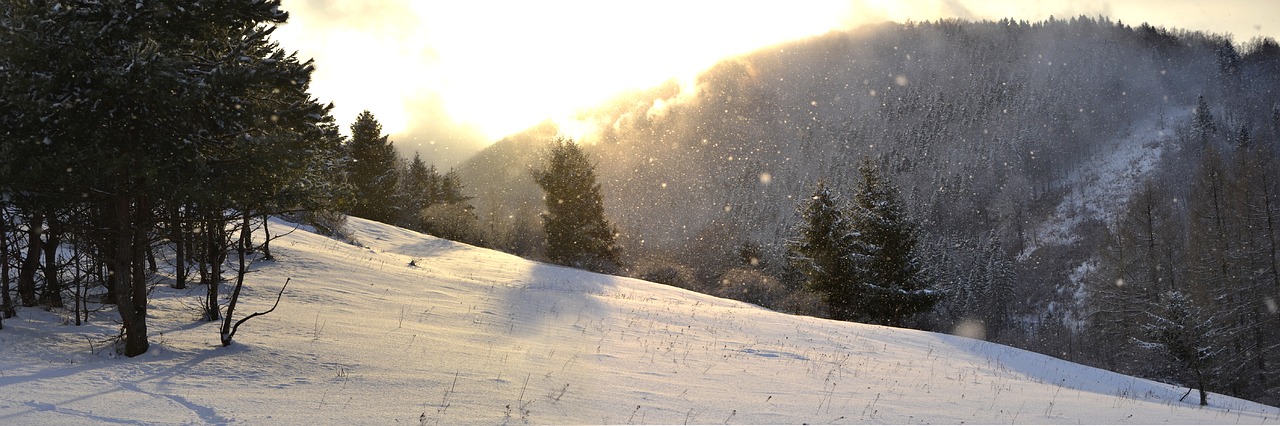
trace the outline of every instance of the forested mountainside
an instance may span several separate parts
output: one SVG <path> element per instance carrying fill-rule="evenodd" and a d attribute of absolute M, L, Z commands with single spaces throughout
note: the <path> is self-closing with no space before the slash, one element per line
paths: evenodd
<path fill-rule="evenodd" d="M 1280 296 L 1273 217 L 1277 212 L 1274 145 L 1280 137 L 1280 46 L 1268 39 L 1233 41 L 1230 37 L 1082 17 L 1067 20 L 883 24 L 784 44 L 720 62 L 688 86 L 675 82 L 623 96 L 579 116 L 589 130 L 578 138 L 596 159 L 607 216 L 617 224 L 631 274 L 705 291 L 726 284 L 745 269 L 795 288 L 784 247 L 798 219 L 796 207 L 820 183 L 849 194 L 858 182 L 857 166 L 865 156 L 878 164 L 900 191 L 910 216 L 919 224 L 921 248 L 931 277 L 947 296 L 918 328 L 945 330 L 977 322 L 986 338 L 1163 380 L 1188 382 L 1189 361 L 1217 367 L 1212 388 L 1275 404 L 1277 385 L 1264 379 L 1279 364 L 1276 301 Z M 540 194 L 528 172 L 559 129 L 549 123 L 495 143 L 460 169 L 480 217 L 506 233 L 492 244 L 516 252 L 536 252 L 536 240 L 520 237 L 539 226 Z M 1185 362 L 1154 363 L 1151 323 L 1181 308 L 1220 351 Z M 1191 305 L 1181 304 L 1172 294 L 1189 295 Z"/>

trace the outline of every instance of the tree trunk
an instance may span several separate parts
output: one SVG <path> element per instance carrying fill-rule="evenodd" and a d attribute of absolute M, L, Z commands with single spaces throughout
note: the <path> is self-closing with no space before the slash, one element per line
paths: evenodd
<path fill-rule="evenodd" d="M 210 213 L 209 218 L 206 222 L 204 231 L 206 242 L 205 257 L 207 261 L 209 270 L 207 284 L 206 304 L 205 309 L 206 321 L 213 322 L 221 319 L 221 313 L 218 298 L 220 286 L 224 248 L 222 242 L 225 225 L 220 219 L 214 219 L 215 213 Z"/>
<path fill-rule="evenodd" d="M 85 300 L 86 294 L 83 287 L 83 280 L 81 266 L 81 252 L 79 247 L 73 237 L 71 244 L 73 250 L 71 263 L 73 266 L 73 284 L 74 297 L 73 301 L 74 305 L 75 323 L 78 326 L 82 325 L 84 321 L 87 321 L 87 305 Z M 82 314 L 86 315 L 82 322 Z"/>
<path fill-rule="evenodd" d="M 99 282 L 103 283 L 107 291 L 103 302 L 109 304 L 117 303 L 119 298 L 118 289 L 115 284 L 117 279 L 116 264 L 113 258 L 108 258 L 104 256 L 114 256 L 111 254 L 103 253 L 103 267 L 106 272 L 106 277 Z"/>
<path fill-rule="evenodd" d="M 175 249 L 175 289 L 183 289 L 187 288 L 187 279 L 186 260 L 185 241 L 186 237 L 185 228 L 183 222 L 180 218 L 180 205 L 175 203 L 170 212 L 171 221 L 169 227 L 171 239 Z"/>
<path fill-rule="evenodd" d="M 265 214 L 263 216 L 263 226 L 264 236 L 262 248 L 263 252 L 263 260 L 269 261 L 273 261 L 274 259 L 270 251 L 270 247 L 271 237 L 268 226 L 269 222 L 269 215 Z"/>
<path fill-rule="evenodd" d="M 157 263 L 154 247 L 154 245 L 147 242 L 144 247 L 146 263 L 147 263 L 147 270 L 152 273 L 158 272 L 158 268 Z"/>
<path fill-rule="evenodd" d="M 239 242 L 237 249 L 238 263 L 237 278 L 228 302 L 227 310 L 221 331 L 221 342 L 224 347 L 231 345 L 232 330 L 231 330 L 233 314 L 244 282 L 244 277 L 247 271 L 246 258 L 246 254 L 249 250 L 251 243 L 250 235 L 251 235 L 249 212 L 244 211 L 242 219 Z"/>
<path fill-rule="evenodd" d="M 32 307 L 38 305 L 35 282 L 35 275 L 39 266 L 39 258 L 42 250 L 41 245 L 42 241 L 40 237 L 44 217 L 42 213 L 36 213 L 28 223 L 28 242 L 27 253 L 20 270 L 17 285 L 17 289 L 23 307 Z"/>
<path fill-rule="evenodd" d="M 145 198 L 140 197 L 136 204 L 132 232 L 133 246 L 131 250 L 131 263 L 133 270 L 130 275 L 131 281 L 130 287 L 136 326 L 141 334 L 138 339 L 129 338 L 126 343 L 126 355 L 131 357 L 145 353 L 149 345 L 146 336 L 147 292 L 145 262 L 146 251 L 149 245 L 150 217 L 150 207 Z"/>
<path fill-rule="evenodd" d="M 11 288 L 9 260 L 10 256 L 8 236 L 9 220 L 5 215 L 7 208 L 0 205 L 0 319 L 11 318 L 16 315 L 13 304 L 10 292 Z"/>
<path fill-rule="evenodd" d="M 137 281 L 132 277 L 134 270 L 133 266 L 136 228 L 139 221 L 133 215 L 130 197 L 123 194 L 116 194 L 109 199 L 109 214 L 113 216 L 115 228 L 114 236 L 114 247 L 110 256 L 113 271 L 112 284 L 116 291 L 116 301 L 124 330 L 124 355 L 130 357 L 141 355 L 149 349 L 145 319 L 146 311 L 146 294 L 145 287 L 135 288 Z"/>
<path fill-rule="evenodd" d="M 197 268 L 201 284 L 209 284 L 209 257 L 207 253 L 208 249 L 208 240 L 205 234 L 209 231 L 206 229 L 208 221 L 202 218 L 198 223 L 193 223 L 190 245 L 190 254 L 197 264 Z"/>
<path fill-rule="evenodd" d="M 48 225 L 43 246 L 43 250 L 45 261 L 42 269 L 45 280 L 45 286 L 40 297 L 42 306 L 61 308 L 65 306 L 62 294 L 63 287 L 59 276 L 60 272 L 57 262 L 57 251 L 60 245 L 61 226 L 56 216 L 52 215 L 47 218 Z"/>

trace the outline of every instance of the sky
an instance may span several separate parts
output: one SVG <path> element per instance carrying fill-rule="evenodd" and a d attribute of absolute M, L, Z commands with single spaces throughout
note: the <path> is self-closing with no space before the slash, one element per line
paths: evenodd
<path fill-rule="evenodd" d="M 746 53 L 778 43 L 884 21 L 933 20 L 941 18 L 1042 20 L 1049 17 L 1106 16 L 1134 26 L 1146 21 L 1152 25 L 1231 34 L 1238 43 L 1260 35 L 1280 39 L 1280 0 L 1111 0 L 1021 0 L 975 1 L 953 0 L 804 0 L 787 2 L 687 0 L 610 1 L 564 0 L 547 1 L 283 0 L 291 19 L 274 34 L 284 48 L 316 61 L 311 90 L 321 100 L 335 103 L 334 115 L 344 130 L 360 111 L 371 110 L 403 153 L 420 152 L 426 161 L 450 168 L 494 141 L 549 119 L 568 124 L 575 110 L 595 105 L 625 91 L 652 87 L 673 79 L 689 85 L 696 74 L 723 58 Z"/>

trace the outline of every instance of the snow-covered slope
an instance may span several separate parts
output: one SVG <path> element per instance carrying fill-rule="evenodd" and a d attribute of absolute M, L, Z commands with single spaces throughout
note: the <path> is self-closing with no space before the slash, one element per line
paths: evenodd
<path fill-rule="evenodd" d="M 197 322 L 199 289 L 179 291 L 160 285 L 154 289 L 153 351 L 134 359 L 113 358 L 100 341 L 115 330 L 113 312 L 98 312 L 89 326 L 66 325 L 61 315 L 27 308 L 0 333 L 0 424 L 133 423 L 372 423 L 475 424 L 534 423 L 1268 423 L 1280 417 L 1279 409 L 1218 395 L 1211 396 L 1209 409 L 1178 401 L 1186 389 L 1115 374 L 1024 351 L 954 336 L 791 316 L 662 285 L 551 266 L 353 218 L 350 226 L 363 249 L 298 229 L 273 243 L 277 262 L 258 264 L 240 308 L 245 313 L 266 308 L 287 277 L 293 279 L 276 313 L 245 323 L 233 347 L 219 348 L 216 325 Z"/>
<path fill-rule="evenodd" d="M 1026 260 L 1036 250 L 1044 246 L 1073 244 L 1081 239 L 1075 227 L 1087 219 L 1097 220 L 1110 226 L 1115 223 L 1117 215 L 1150 175 L 1155 171 L 1167 144 L 1171 143 L 1168 136 L 1176 126 L 1190 122 L 1193 107 L 1172 108 L 1156 117 L 1139 123 L 1127 134 L 1100 144 L 1102 154 L 1094 156 L 1077 167 L 1055 186 L 1071 188 L 1058 204 L 1051 216 L 1038 222 L 1022 253 L 1018 255 L 1019 260 Z"/>

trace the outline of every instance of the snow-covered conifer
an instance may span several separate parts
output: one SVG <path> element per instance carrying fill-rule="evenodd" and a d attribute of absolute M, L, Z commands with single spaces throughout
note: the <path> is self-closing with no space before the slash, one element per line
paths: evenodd
<path fill-rule="evenodd" d="M 546 211 L 542 217 L 547 240 L 546 255 L 552 262 L 596 269 L 616 266 L 619 260 L 614 227 L 605 217 L 600 187 L 595 178 L 594 165 L 585 151 L 572 140 L 559 138 L 552 142 L 543 167 L 533 171 L 535 180 L 545 193 Z"/>

